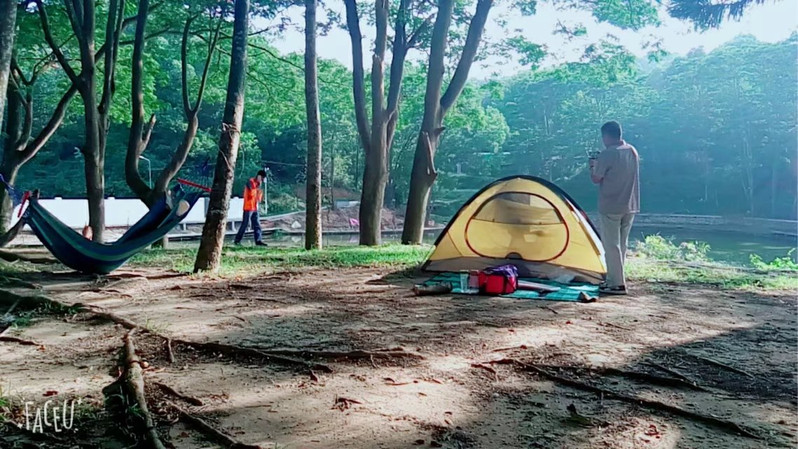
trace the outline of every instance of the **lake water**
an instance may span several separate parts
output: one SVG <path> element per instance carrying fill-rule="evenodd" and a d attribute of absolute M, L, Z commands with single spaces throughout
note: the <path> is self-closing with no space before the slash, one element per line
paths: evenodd
<path fill-rule="evenodd" d="M 655 227 L 642 227 L 638 226 L 633 228 L 630 240 L 642 240 L 648 235 L 658 234 L 672 241 L 677 245 L 683 242 L 706 242 L 710 247 L 709 257 L 716 261 L 747 265 L 751 254 L 757 254 L 767 261 L 777 257 L 786 256 L 789 250 L 796 247 L 796 238 L 767 234 L 757 235 L 728 232 L 712 232 L 705 230 L 698 230 L 679 228 L 669 228 L 659 229 Z M 335 246 L 346 245 L 358 245 L 358 236 L 355 232 L 351 234 L 332 234 L 323 236 L 323 244 Z M 303 242 L 303 235 L 281 235 L 267 238 L 267 241 L 283 246 L 301 246 Z M 399 242 L 401 235 L 392 233 L 383 235 L 383 243 L 390 243 Z M 433 244 L 439 232 L 426 232 L 424 238 L 424 243 Z"/>

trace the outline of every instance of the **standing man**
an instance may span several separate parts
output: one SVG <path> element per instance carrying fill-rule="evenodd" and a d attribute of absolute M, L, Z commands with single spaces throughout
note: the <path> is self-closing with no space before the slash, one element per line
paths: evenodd
<path fill-rule="evenodd" d="M 244 189 L 243 216 L 241 225 L 235 238 L 235 244 L 240 245 L 249 224 L 251 222 L 254 234 L 255 245 L 260 246 L 268 246 L 262 240 L 262 233 L 258 210 L 260 204 L 263 200 L 263 193 L 261 186 L 266 176 L 265 170 L 260 170 L 254 178 L 249 179 Z"/>
<path fill-rule="evenodd" d="M 591 180 L 599 186 L 599 195 L 598 208 L 600 216 L 601 237 L 605 252 L 608 273 L 606 283 L 601 289 L 601 293 L 615 295 L 627 295 L 624 267 L 626 257 L 628 240 L 635 214 L 639 212 L 640 197 L 639 190 L 639 160 L 637 150 L 622 139 L 621 125 L 615 121 L 609 121 L 600 128 L 605 149 L 595 158 L 590 158 Z"/>

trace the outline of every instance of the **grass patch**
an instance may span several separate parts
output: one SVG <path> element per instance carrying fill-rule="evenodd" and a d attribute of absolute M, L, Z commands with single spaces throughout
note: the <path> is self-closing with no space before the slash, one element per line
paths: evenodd
<path fill-rule="evenodd" d="M 644 281 L 650 283 L 665 282 L 689 284 L 712 285 L 727 289 L 758 289 L 785 290 L 798 289 L 798 276 L 790 272 L 798 268 L 793 261 L 791 252 L 785 257 L 766 262 L 760 257 L 755 255 L 750 258 L 753 268 L 729 265 L 712 261 L 708 255 L 710 248 L 708 244 L 701 242 L 683 242 L 678 245 L 659 235 L 648 235 L 643 241 L 634 242 L 635 257 L 630 258 L 627 268 L 627 275 L 631 280 Z"/>
<path fill-rule="evenodd" d="M 631 258 L 627 266 L 627 277 L 632 280 L 653 283 L 663 282 L 717 286 L 725 289 L 768 290 L 793 290 L 798 289 L 798 277 L 793 274 L 777 271 L 756 271 L 744 268 L 712 263 L 693 265 L 680 261 L 666 261 L 643 258 Z"/>
<path fill-rule="evenodd" d="M 250 246 L 232 247 L 224 247 L 220 274 L 224 276 L 241 274 L 245 272 L 260 271 L 271 269 L 288 269 L 308 267 L 337 268 L 370 267 L 390 266 L 395 267 L 406 267 L 421 264 L 431 252 L 431 246 L 413 246 L 393 244 L 375 247 L 347 246 L 341 247 L 331 247 L 320 250 L 306 251 L 300 248 L 265 248 Z M 170 269 L 182 272 L 192 272 L 197 249 L 152 249 L 141 253 L 131 260 L 130 266 Z"/>
<path fill-rule="evenodd" d="M 786 256 L 782 257 L 778 257 L 769 262 L 765 262 L 762 257 L 756 254 L 752 254 L 750 257 L 750 262 L 752 266 L 760 270 L 767 270 L 774 271 L 772 270 L 787 271 L 798 271 L 798 263 L 796 263 L 794 256 L 795 250 L 794 248 L 789 250 Z"/>

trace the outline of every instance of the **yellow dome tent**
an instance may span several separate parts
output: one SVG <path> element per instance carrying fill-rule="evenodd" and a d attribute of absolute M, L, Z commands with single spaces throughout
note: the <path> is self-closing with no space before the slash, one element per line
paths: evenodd
<path fill-rule="evenodd" d="M 519 276 L 550 279 L 565 282 L 577 281 L 598 284 L 604 281 L 606 270 L 603 249 L 597 231 L 581 208 L 560 188 L 546 180 L 529 176 L 513 176 L 496 181 L 484 188 L 464 204 L 437 239 L 434 250 L 422 268 L 432 272 L 451 272 L 482 269 L 503 264 L 513 264 L 518 268 Z"/>

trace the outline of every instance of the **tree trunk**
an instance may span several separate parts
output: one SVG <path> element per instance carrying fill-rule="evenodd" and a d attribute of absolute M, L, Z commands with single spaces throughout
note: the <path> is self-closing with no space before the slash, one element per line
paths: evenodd
<path fill-rule="evenodd" d="M 6 232 L 11 226 L 14 217 L 12 216 L 14 208 L 10 196 L 4 187 L 0 191 L 0 232 Z M 17 176 L 19 166 L 14 161 L 7 163 L 4 156 L 3 164 L 0 171 L 7 182 L 13 185 Z"/>
<path fill-rule="evenodd" d="M 305 0 L 306 11 L 305 16 L 305 94 L 308 130 L 307 145 L 306 213 L 306 222 L 305 245 L 306 250 L 321 249 L 322 245 L 321 212 L 321 165 L 322 147 L 317 75 L 316 38 L 316 12 L 317 0 Z"/>
<path fill-rule="evenodd" d="M 248 14 L 249 0 L 236 0 L 230 68 L 228 81 L 227 94 L 213 184 L 205 223 L 203 227 L 202 239 L 195 263 L 194 271 L 215 271 L 219 268 L 224 240 L 227 216 L 240 140 L 240 133 L 244 110 L 245 82 L 247 55 Z"/>
<path fill-rule="evenodd" d="M 402 244 L 420 244 L 422 240 L 429 194 L 437 174 L 434 164 L 434 158 L 443 128 L 442 124 L 447 112 L 455 103 L 466 83 L 471 66 L 475 58 L 493 0 L 478 0 L 475 14 L 470 22 L 466 39 L 461 56 L 451 80 L 443 95 L 440 95 L 443 81 L 446 46 L 453 10 L 453 0 L 440 0 L 438 4 L 438 11 L 432 33 L 427 84 L 425 99 L 424 115 L 416 146 L 402 236 Z"/>
<path fill-rule="evenodd" d="M 334 211 L 336 210 L 335 191 L 335 149 L 334 145 L 330 147 L 330 158 L 331 162 L 330 171 L 330 209 Z"/>
<path fill-rule="evenodd" d="M 372 141 L 370 151 L 366 154 L 360 205 L 359 211 L 360 233 L 360 244 L 372 246 L 381 244 L 381 215 L 387 181 L 387 173 L 385 147 L 384 135 L 380 129 Z"/>
<path fill-rule="evenodd" d="M 93 72 L 93 67 L 84 66 L 83 71 L 85 78 L 86 85 L 81 91 L 84 107 L 84 128 L 86 133 L 84 146 L 82 152 L 84 159 L 84 170 L 86 189 L 86 193 L 89 211 L 89 224 L 93 233 L 92 239 L 96 242 L 103 242 L 104 234 L 104 150 L 101 146 L 100 133 L 101 119 L 97 108 L 96 93 L 96 82 Z"/>
<path fill-rule="evenodd" d="M 374 24 L 376 29 L 374 53 L 372 59 L 371 84 L 371 123 L 369 127 L 365 101 L 362 37 L 360 29 L 356 0 L 345 0 L 347 19 L 347 25 L 352 45 L 353 67 L 353 87 L 356 121 L 361 144 L 364 150 L 365 158 L 359 215 L 360 225 L 360 245 L 379 245 L 381 241 L 381 215 L 388 178 L 388 156 L 395 129 L 405 60 L 408 49 L 412 47 L 416 39 L 425 26 L 423 23 L 408 39 L 406 29 L 409 0 L 401 0 L 394 29 L 396 33 L 393 40 L 389 91 L 387 97 L 387 106 L 384 85 L 384 66 L 387 43 L 387 37 L 389 6 L 387 0 L 375 0 Z"/>
<path fill-rule="evenodd" d="M 434 155 L 437 145 L 437 137 L 431 137 L 423 130 L 418 140 L 412 170 L 402 236 L 402 244 L 420 244 L 423 238 L 426 212 L 430 191 L 437 174 L 434 164 Z"/>
<path fill-rule="evenodd" d="M 149 5 L 149 0 L 138 0 L 137 20 L 132 58 L 131 91 L 131 103 L 132 107 L 131 124 L 125 163 L 125 176 L 126 182 L 135 195 L 144 201 L 148 207 L 152 205 L 152 186 L 147 185 L 138 172 L 138 161 L 147 145 L 154 123 L 154 116 L 146 128 L 143 120 L 144 114 L 144 107 L 142 81 L 143 75 L 143 57 L 145 42 L 145 34 Z"/>
<path fill-rule="evenodd" d="M 6 92 L 10 75 L 10 67 L 14 44 L 16 22 L 17 0 L 0 0 L 0 124 L 3 120 L 4 110 L 4 106 L 6 98 Z"/>

